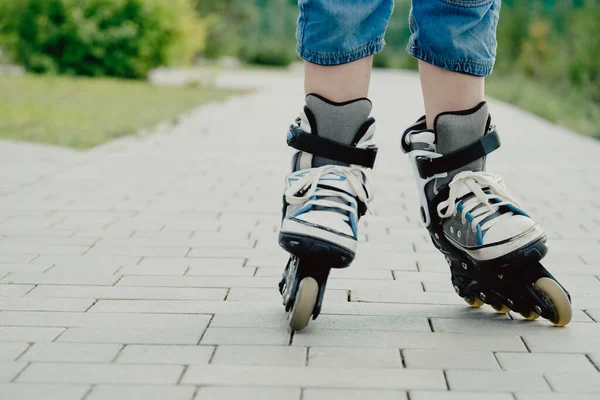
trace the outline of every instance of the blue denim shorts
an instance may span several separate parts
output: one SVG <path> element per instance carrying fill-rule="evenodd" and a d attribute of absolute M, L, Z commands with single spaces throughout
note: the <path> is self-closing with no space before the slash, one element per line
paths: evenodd
<path fill-rule="evenodd" d="M 407 48 L 409 54 L 428 63 L 447 70 L 478 76 L 485 76 L 491 73 L 494 65 L 497 45 L 496 40 L 496 28 L 498 23 L 501 0 L 413 0 L 409 21 L 411 35 Z M 338 65 L 354 61 L 381 51 L 385 44 L 384 37 L 388 22 L 393 10 L 394 0 L 299 0 L 300 13 L 297 30 L 297 51 L 304 60 L 321 65 Z"/>

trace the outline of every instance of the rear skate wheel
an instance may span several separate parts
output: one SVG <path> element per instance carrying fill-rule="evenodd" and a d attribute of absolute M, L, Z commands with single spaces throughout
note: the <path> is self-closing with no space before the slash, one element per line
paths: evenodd
<path fill-rule="evenodd" d="M 504 314 L 508 313 L 510 310 L 510 308 L 506 305 L 502 304 L 501 306 L 492 305 L 492 306 L 497 313 Z"/>
<path fill-rule="evenodd" d="M 520 313 L 520 314 L 525 320 L 532 321 L 537 319 L 541 316 L 534 311 L 530 311 L 528 314 Z"/>
<path fill-rule="evenodd" d="M 299 331 L 305 328 L 309 322 L 316 304 L 319 292 L 319 287 L 317 281 L 311 277 L 306 277 L 300 282 L 293 306 L 288 315 L 289 324 L 291 329 L 295 331 Z"/>
<path fill-rule="evenodd" d="M 477 297 L 473 297 L 475 296 L 471 297 L 467 297 L 463 298 L 470 306 L 474 308 L 478 308 L 482 307 L 485 303 L 480 299 Z"/>
<path fill-rule="evenodd" d="M 546 304 L 546 306 L 552 310 L 553 314 L 549 319 L 555 326 L 565 326 L 571 321 L 572 313 L 571 304 L 567 295 L 559 284 L 552 279 L 546 277 L 542 277 L 535 282 L 534 289 L 537 294 L 543 299 Z"/>

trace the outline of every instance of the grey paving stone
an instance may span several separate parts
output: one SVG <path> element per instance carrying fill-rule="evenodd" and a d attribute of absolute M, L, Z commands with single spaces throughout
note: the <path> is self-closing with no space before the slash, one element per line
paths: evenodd
<path fill-rule="evenodd" d="M 84 312 L 88 309 L 95 303 L 96 299 L 57 299 L 26 297 L 0 297 L 0 310 L 4 311 L 8 310 L 13 311 L 17 310 L 22 311 L 80 311 Z"/>
<path fill-rule="evenodd" d="M 137 265 L 133 266 L 128 266 L 124 267 L 119 270 L 119 274 L 124 275 L 165 275 L 182 276 L 188 271 L 189 267 L 183 266 L 146 266 Z"/>
<path fill-rule="evenodd" d="M 120 353 L 116 361 L 120 363 L 151 364 L 177 364 L 181 365 L 194 364 L 205 364 L 209 362 L 214 351 L 214 346 L 203 346 L 155 345 L 127 345 Z"/>
<path fill-rule="evenodd" d="M 35 343 L 30 347 L 28 351 L 19 358 L 20 361 L 37 362 L 111 362 L 122 347 L 120 344 L 94 344 L 72 343 Z"/>
<path fill-rule="evenodd" d="M 300 400 L 301 393 L 300 389 L 273 387 L 247 387 L 249 386 L 239 387 L 211 386 L 204 386 L 199 388 L 193 400 L 258 400 L 273 399 Z"/>
<path fill-rule="evenodd" d="M 37 332 L 40 336 L 44 332 L 48 334 L 55 333 L 50 337 L 54 338 L 65 329 L 48 328 L 45 327 L 69 327 L 104 328 L 112 326 L 146 328 L 175 328 L 196 330 L 205 326 L 207 316 L 201 315 L 187 315 L 149 314 L 107 313 L 47 312 L 27 312 L 27 313 L 7 311 L 0 313 L 0 332 L 2 332 L 2 325 L 6 325 L 7 335 L 13 328 L 15 337 L 22 333 L 33 342 L 47 340 L 36 340 L 34 336 L 30 336 L 30 332 L 36 332 L 34 328 L 39 326 L 44 327 L 42 331 Z M 11 327 L 10 325 L 19 325 L 22 327 Z"/>
<path fill-rule="evenodd" d="M 448 332 L 477 334 L 516 335 L 514 334 L 559 337 L 588 336 L 600 336 L 600 324 L 572 322 L 568 325 L 568 329 L 557 329 L 549 321 L 543 320 L 538 320 L 533 323 L 523 322 L 517 322 L 505 319 L 499 320 L 478 320 L 474 319 L 466 321 L 460 319 L 444 318 L 432 318 L 432 324 L 435 332 Z"/>
<path fill-rule="evenodd" d="M 183 366 L 167 365 L 99 364 L 75 363 L 33 363 L 18 377 L 17 382 L 64 383 L 85 383 L 134 384 L 175 384 L 184 370 Z"/>
<path fill-rule="evenodd" d="M 406 349 L 410 348 L 433 349 L 476 350 L 503 351 L 528 351 L 518 336 L 469 336 L 460 334 L 442 333 L 410 332 L 378 331 L 313 330 L 306 330 L 294 336 L 293 345 L 305 346 L 366 347 L 386 347 Z"/>
<path fill-rule="evenodd" d="M 182 380 L 182 384 L 217 385 L 238 385 L 267 386 L 271 385 L 292 387 L 305 386 L 311 386 L 339 388 L 416 389 L 444 389 L 446 385 L 441 371 L 423 370 L 349 368 L 319 368 L 271 366 L 237 366 L 210 365 L 206 366 L 191 366 L 186 372 Z"/>
<path fill-rule="evenodd" d="M 43 272 L 51 268 L 53 264 L 22 264 L 0 263 L 0 274 L 19 272 Z"/>
<path fill-rule="evenodd" d="M 106 327 L 84 328 L 68 328 L 66 332 L 57 339 L 58 342 L 73 343 L 112 343 L 135 344 L 197 344 L 204 330 L 204 326 L 199 326 L 195 329 L 188 329 L 161 327 L 126 327 L 104 326 Z"/>
<path fill-rule="evenodd" d="M 483 399 L 488 400 L 514 400 L 513 396 L 509 393 L 474 392 L 445 392 L 423 391 L 410 391 L 410 400 L 479 400 Z M 544 393 L 544 397 L 549 394 Z"/>
<path fill-rule="evenodd" d="M 277 288 L 232 288 L 227 295 L 227 301 L 258 301 L 256 300 L 266 301 L 281 302 L 281 295 Z M 348 292 L 345 290 L 335 290 L 327 289 L 325 296 L 327 303 L 333 302 L 340 303 L 348 302 Z"/>
<path fill-rule="evenodd" d="M 533 333 L 523 337 L 529 349 L 534 353 L 583 353 L 600 352 L 600 341 L 596 336 L 588 337 L 581 335 L 570 337 L 567 335 L 562 335 L 558 338 L 550 335 L 544 336 L 537 336 Z"/>
<path fill-rule="evenodd" d="M 88 273 L 70 274 L 63 274 L 16 272 L 17 273 L 12 273 L 0 281 L 1 283 L 22 284 L 31 284 L 38 285 L 42 284 L 61 285 L 103 285 L 112 286 L 122 277 L 117 275 L 105 274 L 92 275 Z"/>
<path fill-rule="evenodd" d="M 564 371 L 565 372 L 573 371 L 588 372 L 595 372 L 596 368 L 584 354 L 557 354 L 535 353 L 506 353 L 498 352 L 496 356 L 503 369 L 511 371 L 544 372 Z"/>
<path fill-rule="evenodd" d="M 206 345 L 223 345 L 227 344 L 236 345 L 287 345 L 290 340 L 290 334 L 287 330 L 277 329 L 253 328 L 225 328 L 209 327 L 204 334 L 200 343 Z"/>
<path fill-rule="evenodd" d="M 131 400 L 135 399 L 152 400 L 191 400 L 195 391 L 195 387 L 185 386 L 169 386 L 147 385 L 140 386 L 116 385 L 102 385 L 95 386 L 85 400 Z"/>
<path fill-rule="evenodd" d="M 306 364 L 307 352 L 307 348 L 284 346 L 268 346 L 256 345 L 252 346 L 232 345 L 219 345 L 211 361 L 212 364 L 239 365 L 262 365 L 303 366 Z"/>
<path fill-rule="evenodd" d="M 0 395 L 3 399 L 18 400 L 33 400 L 37 399 L 52 400 L 80 400 L 90 389 L 90 385 L 58 384 L 41 384 L 19 383 L 0 383 Z"/>
<path fill-rule="evenodd" d="M 314 388 L 308 388 L 303 390 L 302 400 L 369 400 L 373 399 L 382 400 L 405 400 L 408 398 L 406 392 L 394 390 L 378 390 L 374 389 L 370 390 L 354 389 L 336 389 Z"/>
<path fill-rule="evenodd" d="M 32 285 L 22 285 L 4 284 L 0 284 L 0 297 L 20 297 L 25 295 L 32 290 L 36 286 Z M 2 274 L 0 271 L 0 275 Z"/>
<path fill-rule="evenodd" d="M 341 367 L 380 368 L 403 368 L 400 352 L 396 349 L 373 348 L 359 347 L 354 348 L 332 347 L 310 347 L 308 357 L 308 366 L 313 367 Z"/>
<path fill-rule="evenodd" d="M 546 377 L 553 390 L 557 392 L 570 393 L 596 393 L 600 392 L 600 372 L 571 371 L 569 372 L 559 371 L 561 372 L 549 372 L 545 374 Z"/>
<path fill-rule="evenodd" d="M 193 287 L 208 288 L 212 287 L 223 288 L 246 287 L 254 287 L 271 288 L 276 287 L 279 280 L 271 277 L 266 278 L 250 277 L 224 277 L 202 276 L 125 276 L 119 281 L 118 286 L 142 286 L 151 287 L 155 286 L 168 287 Z"/>
<path fill-rule="evenodd" d="M 472 371 L 451 370 L 446 372 L 449 386 L 452 391 L 471 391 L 490 392 L 507 391 L 518 392 L 550 392 L 551 390 L 546 381 L 541 373 L 531 373 L 518 371 Z"/>
<path fill-rule="evenodd" d="M 15 378 L 28 364 L 24 362 L 6 361 L 0 361 L 0 382 L 8 382 Z"/>
<path fill-rule="evenodd" d="M 598 394 L 583 394 L 577 393 L 562 394 L 554 393 L 550 394 L 546 393 L 545 394 L 523 393 L 516 393 L 515 397 L 518 400 L 598 400 Z"/>
<path fill-rule="evenodd" d="M 405 349 L 403 353 L 407 368 L 438 369 L 463 369 L 486 370 L 499 370 L 499 366 L 492 351 L 449 350 L 408 349 Z M 513 353 L 517 355 L 522 353 Z"/>
<path fill-rule="evenodd" d="M 11 342 L 0 342 L 0 361 L 13 361 L 23 353 L 29 348 L 29 343 Z"/>
<path fill-rule="evenodd" d="M 228 289 L 214 288 L 174 288 L 152 287 L 131 287 L 109 286 L 70 286 L 48 285 L 39 285 L 28 294 L 28 297 L 55 298 L 83 298 L 106 299 L 135 300 L 224 300 Z"/>
<path fill-rule="evenodd" d="M 51 342 L 62 333 L 65 329 L 61 328 L 43 327 L 38 327 L 34 326 L 30 327 L 10 326 L 0 326 L 0 341 L 13 342 Z M 4 315 L 3 311 L 0 315 Z"/>

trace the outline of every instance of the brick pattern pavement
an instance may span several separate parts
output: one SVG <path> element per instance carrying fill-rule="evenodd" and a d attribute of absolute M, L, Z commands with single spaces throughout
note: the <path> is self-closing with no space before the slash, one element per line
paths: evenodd
<path fill-rule="evenodd" d="M 503 150 L 488 158 L 488 170 L 504 176 L 510 189 L 549 234 L 551 251 L 545 263 L 574 296 L 574 321 L 565 329 L 552 328 L 546 321 L 522 322 L 519 316 L 494 314 L 490 308 L 469 309 L 453 292 L 445 262 L 429 242 L 419 222 L 418 199 L 408 162 L 398 146 L 403 128 L 422 114 L 418 77 L 412 73 L 375 72 L 371 89 L 381 148 L 375 176 L 377 191 L 372 214 L 361 221 L 359 256 L 350 269 L 332 272 L 322 316 L 305 331 L 294 335 L 289 332 L 276 287 L 287 256 L 276 244 L 283 181 L 293 151 L 285 146 L 285 129 L 302 107 L 301 75 L 294 73 L 224 73 L 218 81 L 225 86 L 258 88 L 255 92 L 195 110 L 182 117 L 170 131 L 148 136 L 123 138 L 85 153 L 34 145 L 0 141 L 0 399 L 116 400 L 128 399 L 212 400 L 216 399 L 357 400 L 471 400 L 556 400 L 597 399 L 600 392 L 600 176 L 600 143 L 573 134 L 516 109 L 493 101 L 491 109 L 503 141 Z"/>

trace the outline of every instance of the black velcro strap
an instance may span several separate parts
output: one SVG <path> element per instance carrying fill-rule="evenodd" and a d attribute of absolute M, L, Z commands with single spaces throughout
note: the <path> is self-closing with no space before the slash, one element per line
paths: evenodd
<path fill-rule="evenodd" d="M 288 145 L 298 150 L 309 153 L 313 155 L 348 164 L 358 165 L 369 168 L 373 168 L 377 153 L 377 148 L 367 149 L 361 149 L 346 145 L 312 134 L 307 133 L 292 124 L 289 131 L 287 141 Z"/>
<path fill-rule="evenodd" d="M 429 178 L 437 174 L 448 172 L 455 170 L 481 158 L 489 154 L 500 147 L 500 140 L 496 131 L 492 131 L 487 134 L 477 141 L 439 158 L 429 158 L 423 157 L 417 159 L 420 177 L 424 179 Z"/>

